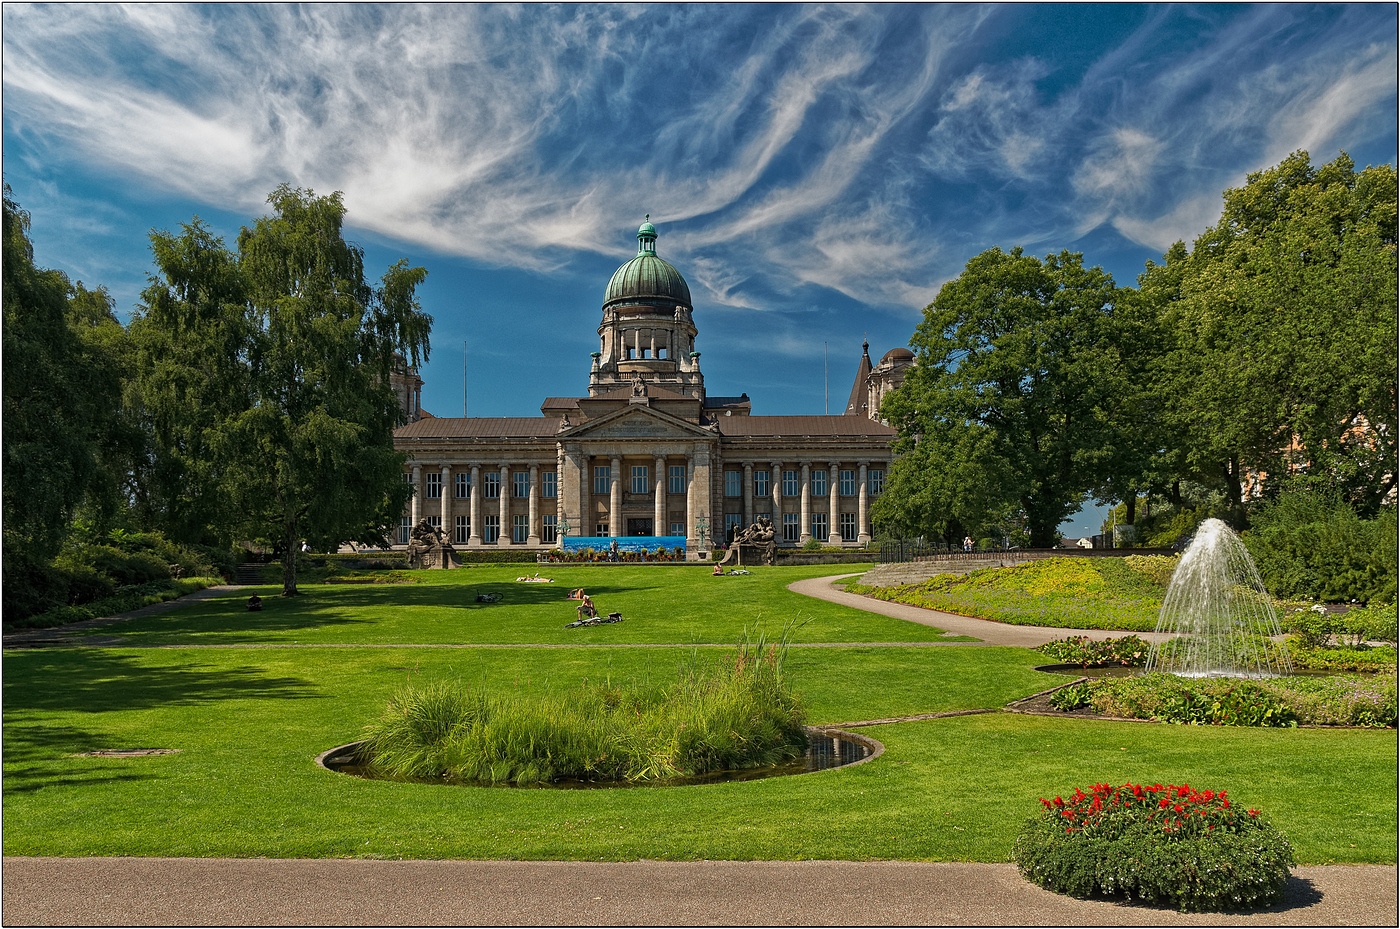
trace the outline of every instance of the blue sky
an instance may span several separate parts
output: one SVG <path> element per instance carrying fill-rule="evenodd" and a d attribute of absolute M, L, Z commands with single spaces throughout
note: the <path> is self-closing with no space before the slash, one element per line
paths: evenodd
<path fill-rule="evenodd" d="M 877 355 L 908 341 L 922 308 L 971 256 L 992 245 L 1044 254 L 1070 247 L 1126 283 L 1178 238 L 1190 241 L 1219 216 L 1221 191 L 1301 147 L 1320 163 L 1345 150 L 1360 164 L 1396 163 L 1396 5 L 672 5 L 498 6 L 474 5 L 7 5 L 3 7 L 3 172 L 21 205 L 31 211 L 37 261 L 111 290 L 124 314 L 136 305 L 150 267 L 146 233 L 200 216 L 231 241 L 280 182 L 346 195 L 350 238 L 364 246 L 376 274 L 399 256 L 430 269 L 421 302 L 436 319 L 424 404 L 437 415 L 461 415 L 464 390 L 471 415 L 534 415 L 543 397 L 583 392 L 605 284 L 613 269 L 635 252 L 635 229 L 647 212 L 660 229 L 658 249 L 691 283 L 707 385 L 716 395 L 748 391 L 758 414 L 823 412 L 827 354 L 832 409 L 848 395 L 863 336 Z M 1065 531 L 1097 529 L 1098 518 L 1087 509 Z"/>

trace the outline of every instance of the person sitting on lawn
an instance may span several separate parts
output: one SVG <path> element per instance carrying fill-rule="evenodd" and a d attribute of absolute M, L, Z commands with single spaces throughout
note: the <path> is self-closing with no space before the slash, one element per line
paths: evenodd
<path fill-rule="evenodd" d="M 585 619 L 597 617 L 597 612 L 591 599 L 585 593 L 581 597 L 581 603 L 576 609 L 579 619 Z"/>
<path fill-rule="evenodd" d="M 719 563 L 716 563 L 712 572 L 712 576 L 723 576 L 724 572 Z"/>

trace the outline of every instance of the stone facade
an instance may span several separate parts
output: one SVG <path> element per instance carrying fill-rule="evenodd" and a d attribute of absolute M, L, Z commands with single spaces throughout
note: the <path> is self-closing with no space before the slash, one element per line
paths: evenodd
<path fill-rule="evenodd" d="M 749 396 L 710 396 L 706 393 L 688 287 L 679 273 L 655 254 L 656 231 L 648 221 L 638 230 L 639 255 L 618 269 L 605 292 L 598 352 L 593 353 L 586 397 L 545 398 L 539 417 L 435 418 L 420 410 L 416 372 L 403 371 L 408 424 L 397 430 L 394 443 L 411 457 L 404 476 L 416 488 L 397 542 L 407 544 L 407 528 L 428 518 L 460 551 L 494 546 L 559 547 L 565 538 L 612 537 L 683 537 L 688 558 L 706 557 L 716 541 L 766 515 L 773 521 L 779 545 L 797 547 L 815 537 L 823 544 L 856 546 L 870 539 L 869 505 L 883 487 L 895 432 L 864 410 L 833 416 L 753 416 Z M 869 397 L 895 376 L 874 377 L 866 352 L 851 395 Z"/>

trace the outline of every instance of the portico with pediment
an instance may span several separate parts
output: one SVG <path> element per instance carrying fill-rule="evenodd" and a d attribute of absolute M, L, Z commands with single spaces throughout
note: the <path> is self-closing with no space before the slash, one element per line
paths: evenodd
<path fill-rule="evenodd" d="M 688 558 L 708 557 L 710 547 L 761 516 L 772 518 L 779 545 L 798 546 L 810 541 L 855 547 L 870 540 L 869 503 L 882 491 L 895 432 L 865 407 L 834 416 L 753 416 L 749 396 L 711 396 L 706 393 L 688 285 L 674 267 L 655 255 L 656 230 L 648 221 L 638 230 L 639 254 L 616 271 L 605 292 L 599 351 L 593 354 L 586 396 L 545 398 L 538 417 L 440 418 L 421 410 L 416 371 L 399 374 L 408 423 L 395 432 L 395 446 L 409 455 L 404 477 L 415 489 L 395 543 L 407 544 L 409 527 L 424 519 L 441 528 L 457 548 L 516 547 L 543 549 L 562 546 L 564 538 L 684 537 Z M 867 346 L 851 396 L 865 396 L 874 388 Z M 902 366 L 885 378 L 902 380 Z"/>

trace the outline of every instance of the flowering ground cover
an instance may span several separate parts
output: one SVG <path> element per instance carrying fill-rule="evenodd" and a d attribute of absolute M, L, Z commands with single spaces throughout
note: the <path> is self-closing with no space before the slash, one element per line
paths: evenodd
<path fill-rule="evenodd" d="M 785 671 L 814 725 L 999 707 L 1064 680 L 1031 670 L 1046 658 L 1025 649 L 928 644 L 920 627 L 798 597 L 784 587 L 809 569 L 755 568 L 752 577 L 730 579 L 641 568 L 579 568 L 600 606 L 626 602 L 627 621 L 585 633 L 627 633 L 633 638 L 565 638 L 559 601 L 508 600 L 499 618 L 464 606 L 489 574 L 445 571 L 412 585 L 323 586 L 287 612 L 246 613 L 239 598 L 183 608 L 130 632 L 131 647 L 7 650 L 4 654 L 3 850 L 6 855 L 68 855 L 608 859 L 874 859 L 1007 861 L 1024 811 L 1069 783 L 1182 782 L 1220 786 L 1266 810 L 1306 863 L 1396 861 L 1395 730 L 1256 729 L 1132 724 L 991 713 L 878 725 L 858 730 L 885 743 L 885 754 L 865 764 L 795 777 L 696 786 L 598 790 L 474 788 L 362 780 L 318 768 L 315 755 L 358 738 L 406 683 L 454 680 L 468 686 L 562 700 L 586 681 L 665 681 L 693 656 L 732 650 L 744 625 L 782 624 L 799 612 L 813 620 L 797 631 Z M 124 758 L 89 756 L 88 751 L 173 748 L 178 753 Z M 522 598 L 554 585 L 519 585 Z"/>
<path fill-rule="evenodd" d="M 847 586 L 848 591 L 891 601 L 1018 625 L 1145 631 L 1154 630 L 1175 559 L 1159 556 L 1130 556 L 1123 558 L 1048 558 L 1005 568 L 987 568 L 960 575 L 939 575 L 919 584 L 888 587 Z"/>

